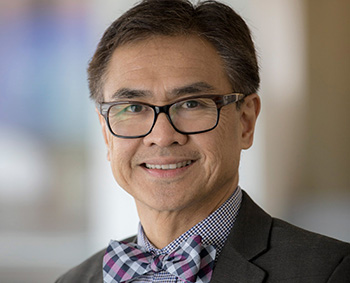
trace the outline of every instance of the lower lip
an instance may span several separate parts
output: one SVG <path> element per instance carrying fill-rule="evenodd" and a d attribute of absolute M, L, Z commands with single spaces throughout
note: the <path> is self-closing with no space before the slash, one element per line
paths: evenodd
<path fill-rule="evenodd" d="M 178 177 L 186 172 L 189 168 L 193 166 L 194 162 L 191 163 L 191 164 L 181 168 L 164 170 L 160 169 L 150 169 L 143 166 L 142 168 L 148 173 L 154 177 L 159 178 L 173 178 Z"/>

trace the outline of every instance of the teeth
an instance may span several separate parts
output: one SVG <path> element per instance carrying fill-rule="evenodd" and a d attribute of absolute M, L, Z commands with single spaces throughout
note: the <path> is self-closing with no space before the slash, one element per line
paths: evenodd
<path fill-rule="evenodd" d="M 154 169 L 171 170 L 181 168 L 191 164 L 193 162 L 190 160 L 188 161 L 181 162 L 174 164 L 167 164 L 161 165 L 149 164 L 145 164 L 146 168 L 150 169 Z"/>

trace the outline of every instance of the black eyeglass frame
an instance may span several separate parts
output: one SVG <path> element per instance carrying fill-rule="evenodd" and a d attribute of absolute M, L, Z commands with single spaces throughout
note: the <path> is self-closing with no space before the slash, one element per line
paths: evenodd
<path fill-rule="evenodd" d="M 158 117 L 159 113 L 164 113 L 172 126 L 174 130 L 181 134 L 188 135 L 198 134 L 208 132 L 216 128 L 219 122 L 220 112 L 222 107 L 230 104 L 235 103 L 245 98 L 247 95 L 240 93 L 232 93 L 224 95 L 213 95 L 215 94 L 208 95 L 188 96 L 169 104 L 162 106 L 158 106 L 150 104 L 145 102 L 135 101 L 123 101 L 107 102 L 97 103 L 100 114 L 103 116 L 110 131 L 114 136 L 121 138 L 129 139 L 140 138 L 144 137 L 151 133 L 154 127 Z M 200 131 L 189 132 L 185 132 L 180 130 L 176 128 L 171 119 L 169 112 L 170 107 L 175 104 L 184 101 L 199 98 L 208 98 L 213 100 L 216 105 L 217 109 L 217 115 L 216 124 L 212 127 L 208 129 Z M 147 106 L 153 109 L 154 113 L 154 118 L 153 123 L 150 129 L 146 134 L 135 136 L 129 136 L 119 135 L 113 132 L 109 122 L 109 112 L 112 106 L 120 104 L 138 104 Z"/>

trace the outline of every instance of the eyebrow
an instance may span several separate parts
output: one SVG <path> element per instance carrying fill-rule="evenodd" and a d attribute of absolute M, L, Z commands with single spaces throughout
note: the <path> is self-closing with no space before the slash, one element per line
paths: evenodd
<path fill-rule="evenodd" d="M 170 91 L 171 96 L 180 96 L 188 94 L 197 94 L 205 92 L 210 92 L 214 90 L 215 90 L 215 88 L 209 84 L 205 82 L 198 82 L 176 88 Z M 133 99 L 138 98 L 149 97 L 154 96 L 152 92 L 148 90 L 143 90 L 127 88 L 121 88 L 114 93 L 111 98 L 114 100 Z"/>
<path fill-rule="evenodd" d="M 215 88 L 209 84 L 205 82 L 195 82 L 197 83 L 190 84 L 182 87 L 176 88 L 170 92 L 173 93 L 171 94 L 178 96 L 189 94 L 196 94 L 206 92 L 210 92 L 214 90 L 215 90 Z"/>
<path fill-rule="evenodd" d="M 151 92 L 146 90 L 142 90 L 126 88 L 123 88 L 118 90 L 110 97 L 114 100 L 123 99 L 130 99 L 143 97 L 147 96 L 151 96 L 152 94 Z"/>

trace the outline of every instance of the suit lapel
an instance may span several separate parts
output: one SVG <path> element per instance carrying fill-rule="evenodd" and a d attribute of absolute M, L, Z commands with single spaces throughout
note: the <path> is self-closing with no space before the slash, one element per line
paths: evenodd
<path fill-rule="evenodd" d="M 270 230 L 272 222 L 272 218 L 256 205 L 244 191 L 243 196 L 242 203 L 238 217 L 230 234 L 226 244 L 219 258 L 214 271 L 211 283 L 230 283 L 234 282 L 255 283 L 263 282 L 266 275 L 264 270 L 253 264 L 251 261 L 256 258 L 267 250 Z"/>

